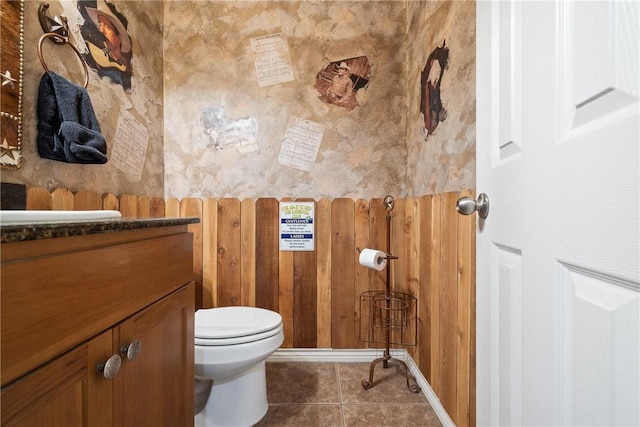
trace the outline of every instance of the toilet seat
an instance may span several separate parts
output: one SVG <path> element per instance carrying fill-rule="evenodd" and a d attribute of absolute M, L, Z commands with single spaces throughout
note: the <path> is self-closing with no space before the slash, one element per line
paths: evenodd
<path fill-rule="evenodd" d="M 282 317 L 277 313 L 266 309 L 251 307 L 232 306 L 197 310 L 195 314 L 195 344 L 203 346 L 222 346 L 247 343 L 268 338 L 277 334 L 282 330 Z"/>

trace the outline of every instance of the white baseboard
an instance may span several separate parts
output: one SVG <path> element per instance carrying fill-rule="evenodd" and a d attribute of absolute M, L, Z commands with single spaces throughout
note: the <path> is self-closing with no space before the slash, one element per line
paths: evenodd
<path fill-rule="evenodd" d="M 447 427 L 455 425 L 453 421 L 448 414 L 442 405 L 439 399 L 411 356 L 404 350 L 406 357 L 405 362 L 409 368 L 409 370 L 414 376 L 423 393 L 431 405 L 442 424 Z"/>
<path fill-rule="evenodd" d="M 267 362 L 369 362 L 376 358 L 383 357 L 384 349 L 356 349 L 350 350 L 318 349 L 314 348 L 308 349 L 283 348 L 276 350 L 267 360 Z M 410 372 L 415 378 L 423 393 L 444 427 L 450 427 L 455 425 L 431 387 L 413 359 L 405 349 L 390 349 L 391 356 L 405 362 L 408 367 Z"/>

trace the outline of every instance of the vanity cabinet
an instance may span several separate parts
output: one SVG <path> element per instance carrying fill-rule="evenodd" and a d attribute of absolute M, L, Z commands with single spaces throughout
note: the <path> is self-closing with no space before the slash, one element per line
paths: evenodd
<path fill-rule="evenodd" d="M 96 366 L 104 354 L 110 354 L 112 346 L 112 331 L 107 331 L 75 349 L 52 361 L 34 372 L 29 374 L 2 390 L 2 426 L 72 426 L 93 425 L 108 426 L 113 425 L 113 381 L 107 381 L 96 375 Z"/>
<path fill-rule="evenodd" d="M 195 300 L 192 267 L 192 237 L 185 225 L 9 243 L 2 243 L 1 353 L 2 357 L 1 425 L 6 426 L 170 426 L 193 425 L 193 364 Z M 110 380 L 99 369 L 110 357 L 114 360 L 120 359 L 120 367 Z M 127 346 L 137 340 L 141 345 L 138 357 L 126 358 Z"/>

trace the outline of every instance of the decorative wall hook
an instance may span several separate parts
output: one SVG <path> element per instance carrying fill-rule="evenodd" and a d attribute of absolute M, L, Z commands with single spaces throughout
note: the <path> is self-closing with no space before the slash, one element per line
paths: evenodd
<path fill-rule="evenodd" d="M 39 20 L 42 28 L 45 33 L 52 33 L 57 36 L 50 37 L 52 41 L 62 44 L 68 41 L 69 35 L 69 30 L 67 18 L 63 15 L 58 16 L 56 15 L 53 19 L 48 16 L 49 3 L 44 3 L 39 6 L 38 13 Z"/>

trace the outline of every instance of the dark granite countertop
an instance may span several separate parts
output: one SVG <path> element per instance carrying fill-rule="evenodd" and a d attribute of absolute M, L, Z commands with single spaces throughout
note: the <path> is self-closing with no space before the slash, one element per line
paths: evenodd
<path fill-rule="evenodd" d="M 6 243 L 63 237 L 77 236 L 111 232 L 171 226 L 184 225 L 199 223 L 200 219 L 196 217 L 186 217 L 182 218 L 169 218 L 124 219 L 65 222 L 38 223 L 28 224 L 6 225 L 0 226 L 0 243 Z"/>

